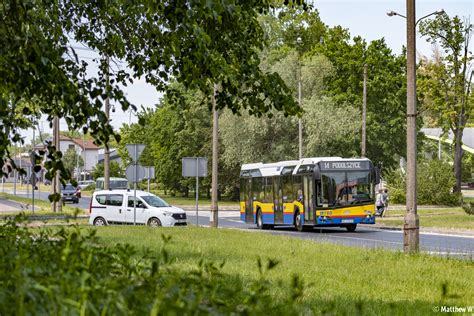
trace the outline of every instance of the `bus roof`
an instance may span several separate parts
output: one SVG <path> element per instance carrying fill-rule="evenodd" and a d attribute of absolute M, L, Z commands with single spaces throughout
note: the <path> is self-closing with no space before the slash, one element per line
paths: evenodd
<path fill-rule="evenodd" d="M 366 158 L 353 158 L 331 157 L 311 157 L 309 158 L 304 158 L 300 160 L 283 161 L 279 162 L 271 163 L 258 163 L 242 164 L 241 171 L 257 170 L 261 172 L 261 176 L 267 176 L 280 175 L 283 168 L 293 166 L 295 167 L 293 171 L 294 175 L 301 165 L 314 165 L 320 162 L 328 161 L 329 162 L 337 162 L 339 161 L 350 162 L 371 161 Z"/>

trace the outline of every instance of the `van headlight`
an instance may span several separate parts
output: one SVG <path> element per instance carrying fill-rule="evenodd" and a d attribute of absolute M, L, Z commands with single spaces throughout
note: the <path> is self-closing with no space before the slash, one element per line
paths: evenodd
<path fill-rule="evenodd" d="M 163 214 L 165 216 L 172 216 L 173 213 L 168 211 L 164 211 Z"/>

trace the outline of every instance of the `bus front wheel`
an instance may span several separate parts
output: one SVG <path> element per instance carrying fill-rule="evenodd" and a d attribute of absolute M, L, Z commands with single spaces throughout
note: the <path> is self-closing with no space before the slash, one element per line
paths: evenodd
<path fill-rule="evenodd" d="M 357 224 L 351 224 L 346 226 L 347 231 L 352 232 L 354 232 L 356 230 Z"/>
<path fill-rule="evenodd" d="M 298 210 L 297 213 L 295 215 L 294 223 L 295 227 L 299 232 L 303 231 L 303 226 L 300 212 Z"/>
<path fill-rule="evenodd" d="M 257 217 L 256 222 L 258 230 L 259 229 L 263 229 L 263 223 L 262 214 L 260 210 L 258 210 L 257 213 Z"/>

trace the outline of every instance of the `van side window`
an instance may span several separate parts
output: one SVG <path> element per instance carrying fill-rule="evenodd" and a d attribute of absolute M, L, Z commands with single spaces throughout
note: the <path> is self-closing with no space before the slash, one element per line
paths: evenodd
<path fill-rule="evenodd" d="M 113 194 L 115 195 L 108 195 L 107 198 L 107 205 L 114 206 L 122 206 L 123 200 L 123 195 L 117 194 Z"/>
<path fill-rule="evenodd" d="M 99 204 L 104 205 L 106 205 L 106 195 L 96 195 L 96 200 Z"/>
<path fill-rule="evenodd" d="M 137 198 L 136 207 L 139 208 L 146 208 L 145 204 L 141 200 Z M 133 208 L 134 206 L 134 197 L 128 197 L 128 207 L 129 207 Z"/>

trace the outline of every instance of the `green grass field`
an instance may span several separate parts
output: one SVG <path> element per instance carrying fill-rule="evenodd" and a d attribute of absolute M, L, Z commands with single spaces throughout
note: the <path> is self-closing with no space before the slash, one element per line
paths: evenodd
<path fill-rule="evenodd" d="M 418 209 L 418 213 L 420 221 L 420 227 L 439 228 L 455 229 L 470 230 L 474 230 L 474 215 L 469 215 L 461 208 L 434 208 L 432 209 Z M 389 226 L 403 226 L 404 222 L 404 216 L 406 211 L 401 209 L 389 209 L 386 213 L 384 218 L 377 218 L 375 222 Z"/>
<path fill-rule="evenodd" d="M 97 229 L 101 243 L 110 246 L 128 243 L 140 249 L 148 248 L 153 253 L 159 253 L 164 245 L 162 235 L 171 237 L 171 241 L 165 246 L 174 267 L 178 267 L 184 274 L 192 270 L 199 261 L 225 263 L 222 269 L 223 275 L 228 278 L 229 286 L 247 286 L 260 277 L 257 263 L 258 257 L 264 262 L 271 260 L 278 263 L 275 268 L 265 273 L 265 278 L 272 283 L 270 294 L 277 300 L 283 295 L 288 295 L 294 274 L 299 276 L 305 285 L 302 299 L 298 303 L 317 314 L 347 315 L 416 314 L 430 314 L 437 305 L 462 306 L 472 305 L 474 301 L 474 266 L 472 262 L 421 255 L 408 256 L 399 252 L 346 247 L 327 243 L 306 241 L 256 232 L 245 232 L 233 230 L 196 228 L 165 228 L 155 229 L 144 227 L 116 226 Z"/>

